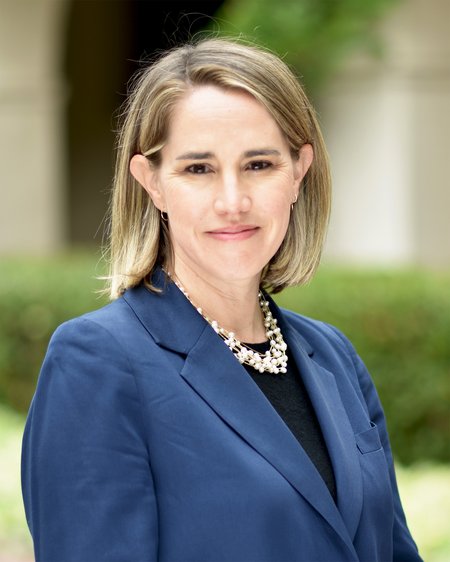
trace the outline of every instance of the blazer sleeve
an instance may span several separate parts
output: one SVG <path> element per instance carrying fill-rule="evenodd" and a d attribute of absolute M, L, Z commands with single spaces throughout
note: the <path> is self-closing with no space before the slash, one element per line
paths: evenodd
<path fill-rule="evenodd" d="M 25 428 L 22 456 L 22 487 L 27 520 L 33 537 L 36 562 L 102 562 L 150 562 L 157 559 L 157 506 L 137 387 L 132 368 L 120 343 L 102 326 L 86 318 L 80 318 L 62 325 L 53 336 L 43 365 Z"/>
<path fill-rule="evenodd" d="M 348 339 L 342 333 L 332 326 L 330 326 L 343 342 L 351 357 L 357 373 L 360 388 L 369 413 L 370 419 L 377 427 L 388 465 L 394 504 L 393 552 L 393 562 L 422 562 L 415 543 L 409 531 L 399 495 L 394 466 L 393 457 L 389 440 L 385 416 L 376 390 L 369 373 L 363 362 Z"/>

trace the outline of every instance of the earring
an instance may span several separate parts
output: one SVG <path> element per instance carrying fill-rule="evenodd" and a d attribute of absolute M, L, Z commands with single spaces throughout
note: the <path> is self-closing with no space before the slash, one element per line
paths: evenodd
<path fill-rule="evenodd" d="M 168 216 L 167 212 L 163 211 L 160 211 L 161 218 L 164 222 L 168 222 Z"/>
<path fill-rule="evenodd" d="M 291 205 L 291 212 L 293 211 L 294 205 L 297 201 L 298 196 L 296 193 L 294 200 Z"/>

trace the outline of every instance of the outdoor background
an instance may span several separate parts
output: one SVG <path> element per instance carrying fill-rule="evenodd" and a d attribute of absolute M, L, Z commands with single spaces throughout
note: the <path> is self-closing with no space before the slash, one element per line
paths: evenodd
<path fill-rule="evenodd" d="M 426 562 L 450 561 L 450 191 L 448 167 L 450 156 L 450 4 L 445 0 L 201 0 L 184 2 L 132 0 L 0 0 L 0 545 L 0 562 L 31 561 L 33 557 L 20 494 L 20 447 L 25 418 L 50 335 L 60 322 L 106 303 L 97 296 L 105 266 L 101 258 L 106 209 L 113 170 L 115 121 L 131 75 L 158 51 L 203 33 L 244 36 L 277 51 L 296 71 L 317 108 L 331 159 L 334 184 L 333 214 L 322 267 L 310 286 L 286 291 L 276 298 L 283 306 L 335 324 L 350 337 L 371 372 L 385 408 L 407 520 Z"/>

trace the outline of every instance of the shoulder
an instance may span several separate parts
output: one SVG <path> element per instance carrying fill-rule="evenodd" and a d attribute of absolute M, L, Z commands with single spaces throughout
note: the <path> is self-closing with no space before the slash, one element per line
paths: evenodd
<path fill-rule="evenodd" d="M 120 298 L 94 311 L 88 312 L 80 316 L 66 321 L 57 327 L 50 341 L 50 346 L 62 341 L 65 342 L 75 339 L 91 339 L 92 343 L 103 340 L 116 341 L 122 341 L 124 336 L 135 326 L 139 324 L 133 312 L 123 298 Z"/>
<path fill-rule="evenodd" d="M 305 344 L 305 349 L 315 363 L 324 368 L 333 375 L 339 388 L 343 388 L 349 383 L 362 401 L 362 396 L 373 392 L 373 383 L 366 367 L 350 341 L 338 328 L 325 322 L 314 319 L 283 309 L 282 317 L 296 333 Z"/>
<path fill-rule="evenodd" d="M 103 401 L 102 395 L 114 401 L 119 396 L 136 397 L 137 390 L 135 362 L 136 350 L 128 343 L 133 340 L 133 334 L 137 332 L 139 323 L 123 299 L 119 299 L 97 310 L 69 320 L 60 325 L 51 337 L 39 376 L 34 400 L 35 404 L 65 403 L 66 410 L 75 407 L 83 409 L 88 402 L 97 404 Z"/>
<path fill-rule="evenodd" d="M 57 363 L 63 368 L 68 365 L 72 365 L 75 372 L 75 365 L 84 365 L 89 368 L 99 364 L 120 366 L 130 372 L 132 371 L 131 366 L 130 351 L 134 348 L 133 340 L 142 327 L 135 315 L 122 297 L 98 309 L 69 320 L 60 325 L 53 334 L 50 340 L 44 362 L 44 369 L 50 363 Z"/>
<path fill-rule="evenodd" d="M 134 316 L 132 312 L 124 299 L 120 298 L 105 305 L 98 309 L 68 320 L 61 324 L 55 331 L 55 335 L 64 334 L 68 332 L 75 332 L 87 325 L 91 324 L 97 328 L 99 332 L 103 329 L 107 331 L 114 331 L 114 327 L 121 328 L 124 323 L 129 323 Z"/>
<path fill-rule="evenodd" d="M 353 359 L 356 354 L 354 347 L 349 340 L 339 329 L 332 325 L 322 321 L 308 317 L 286 309 L 281 309 L 282 316 L 299 335 L 304 338 L 315 352 L 324 352 L 333 350 L 337 353 L 342 353 Z"/>

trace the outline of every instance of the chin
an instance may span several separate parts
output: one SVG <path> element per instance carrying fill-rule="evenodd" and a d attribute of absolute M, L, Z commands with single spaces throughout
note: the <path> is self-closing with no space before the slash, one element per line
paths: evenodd
<path fill-rule="evenodd" d="M 215 269 L 215 275 L 224 279 L 230 282 L 235 281 L 246 281 L 255 279 L 260 277 L 261 273 L 265 266 L 266 265 L 260 262 L 252 264 L 247 260 L 231 260 L 233 261 L 221 262 Z"/>

